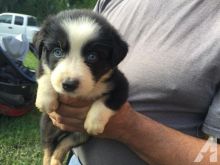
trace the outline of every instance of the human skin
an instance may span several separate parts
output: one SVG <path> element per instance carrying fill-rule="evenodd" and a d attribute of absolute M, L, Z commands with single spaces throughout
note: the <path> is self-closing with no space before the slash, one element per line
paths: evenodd
<path fill-rule="evenodd" d="M 217 158 L 219 158 L 216 162 L 210 163 L 210 152 L 204 153 L 203 155 L 204 157 L 201 162 L 193 162 L 201 149 L 207 141 L 203 139 L 196 138 L 182 133 L 166 126 L 153 120 L 148 117 L 141 114 L 133 110 L 132 106 L 127 102 L 121 108 L 113 117 L 111 117 L 102 134 L 98 135 L 98 137 L 103 138 L 113 139 L 121 142 L 125 144 L 132 150 L 142 159 L 152 165 L 193 165 L 191 164 L 200 165 L 206 165 L 210 164 L 216 165 L 220 165 L 220 145 L 217 145 Z M 83 126 L 88 110 L 93 101 L 74 99 L 63 96 L 60 96 L 60 105 L 58 109 L 54 112 L 50 113 L 49 115 L 55 125 L 61 129 L 67 131 L 80 131 L 85 132 Z"/>

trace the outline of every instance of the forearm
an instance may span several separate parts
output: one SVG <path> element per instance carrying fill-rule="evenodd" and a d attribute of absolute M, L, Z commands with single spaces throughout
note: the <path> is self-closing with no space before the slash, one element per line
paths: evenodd
<path fill-rule="evenodd" d="M 118 140 L 127 145 L 143 159 L 151 164 L 161 165 L 185 165 L 192 164 L 202 147 L 206 142 L 206 141 L 189 136 L 167 127 L 159 123 L 154 121 L 147 117 L 131 110 L 129 106 L 126 106 L 120 113 L 112 118 L 106 128 L 106 135 L 113 139 Z M 210 164 L 209 158 L 210 154 L 208 151 L 204 156 L 203 160 L 198 165 L 205 165 Z M 220 148 L 218 145 L 218 158 L 220 158 Z M 218 162 L 212 164 L 220 165 L 219 159 Z"/>

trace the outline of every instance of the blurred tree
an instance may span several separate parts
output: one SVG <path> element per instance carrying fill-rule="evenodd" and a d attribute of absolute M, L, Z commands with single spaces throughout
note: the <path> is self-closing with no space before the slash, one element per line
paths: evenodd
<path fill-rule="evenodd" d="M 94 7 L 94 3 L 95 4 L 97 0 L 67 0 L 67 3 L 69 3 L 69 6 L 72 8 L 90 8 Z"/>
<path fill-rule="evenodd" d="M 32 15 L 37 17 L 40 22 L 47 16 L 58 12 L 65 9 L 82 8 L 93 8 L 97 0 L 0 0 L 0 13 L 5 12 L 14 12 L 27 14 Z"/>

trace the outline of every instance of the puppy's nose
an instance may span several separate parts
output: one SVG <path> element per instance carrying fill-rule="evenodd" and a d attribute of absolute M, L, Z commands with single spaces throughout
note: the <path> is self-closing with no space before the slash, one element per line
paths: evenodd
<path fill-rule="evenodd" d="M 79 85 L 79 80 L 65 80 L 62 84 L 63 89 L 68 92 L 71 92 L 75 90 Z"/>

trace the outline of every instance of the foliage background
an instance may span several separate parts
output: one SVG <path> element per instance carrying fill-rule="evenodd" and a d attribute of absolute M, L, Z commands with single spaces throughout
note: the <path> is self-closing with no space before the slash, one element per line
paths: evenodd
<path fill-rule="evenodd" d="M 5 12 L 13 12 L 27 14 L 32 15 L 37 17 L 40 22 L 47 16 L 58 12 L 65 9 L 84 8 L 93 8 L 97 0 L 0 0 L 0 13 Z"/>

